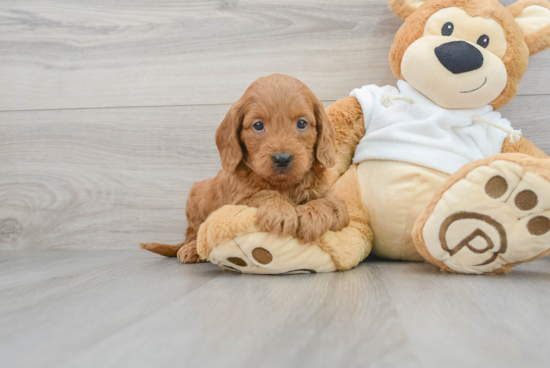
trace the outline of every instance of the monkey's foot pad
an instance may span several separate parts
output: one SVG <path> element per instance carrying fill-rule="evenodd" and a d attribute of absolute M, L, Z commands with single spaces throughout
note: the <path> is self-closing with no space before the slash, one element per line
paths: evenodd
<path fill-rule="evenodd" d="M 447 271 L 467 274 L 500 273 L 508 271 L 516 264 L 532 261 L 550 253 L 550 159 L 537 159 L 521 154 L 502 154 L 469 164 L 452 176 L 435 195 L 431 203 L 418 220 L 413 233 L 417 249 L 426 259 Z"/>
<path fill-rule="evenodd" d="M 198 242 L 198 252 L 200 257 L 231 271 L 255 274 L 286 274 L 332 272 L 338 270 L 331 256 L 314 243 L 304 244 L 290 236 L 283 237 L 261 232 L 256 224 L 256 209 L 243 206 L 224 206 L 209 216 L 206 222 L 200 226 Z"/>

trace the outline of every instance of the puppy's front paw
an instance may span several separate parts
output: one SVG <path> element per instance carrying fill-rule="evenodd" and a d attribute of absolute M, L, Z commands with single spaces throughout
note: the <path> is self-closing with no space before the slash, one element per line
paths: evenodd
<path fill-rule="evenodd" d="M 332 209 L 320 200 L 315 200 L 307 204 L 296 207 L 296 211 L 299 221 L 299 226 L 297 236 L 300 240 L 306 243 L 312 242 L 318 239 L 327 231 L 331 228 L 334 216 Z"/>
<path fill-rule="evenodd" d="M 295 236 L 298 226 L 298 218 L 294 207 L 288 202 L 280 200 L 274 200 L 272 201 L 268 201 L 262 204 L 258 208 L 257 217 L 258 225 L 262 231 L 288 236 Z"/>
<path fill-rule="evenodd" d="M 201 259 L 197 253 L 197 245 L 195 240 L 191 242 L 184 245 L 178 250 L 177 254 L 178 260 L 179 258 L 181 262 L 186 263 L 200 263 L 205 262 L 205 261 Z"/>
<path fill-rule="evenodd" d="M 347 209 L 347 207 L 344 201 L 338 198 L 334 198 L 332 201 L 333 209 L 334 216 L 332 224 L 330 228 L 331 231 L 339 231 L 348 226 L 350 222 L 350 218 Z"/>

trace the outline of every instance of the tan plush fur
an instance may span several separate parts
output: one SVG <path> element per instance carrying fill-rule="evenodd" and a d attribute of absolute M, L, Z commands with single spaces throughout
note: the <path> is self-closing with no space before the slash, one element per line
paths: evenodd
<path fill-rule="evenodd" d="M 369 219 L 361 201 L 361 197 L 356 164 L 350 167 L 355 148 L 365 132 L 362 110 L 358 100 L 352 96 L 340 100 L 329 106 L 326 110 L 334 125 L 336 141 L 336 165 L 328 171 L 331 178 L 339 178 L 341 172 L 349 169 L 332 188 L 333 192 L 342 198 L 346 203 L 351 220 L 349 228 L 344 229 L 338 233 L 328 233 L 322 237 L 319 244 L 321 248 L 329 253 L 332 257 L 339 270 L 345 270 L 356 266 L 358 261 L 354 258 L 357 254 L 349 244 L 355 244 L 360 247 L 364 244 L 368 244 L 366 253 L 362 254 L 366 257 L 371 250 L 373 236 L 372 231 L 368 225 Z M 509 137 L 505 139 L 502 150 L 503 153 L 520 153 L 538 158 L 549 158 L 545 153 L 528 140 L 522 137 L 520 141 L 511 144 Z M 460 178 L 446 183 L 441 189 L 441 195 Z M 425 251 L 418 249 L 423 257 L 433 263 L 436 261 Z M 462 170 L 468 171 L 468 167 L 477 167 L 478 161 L 460 170 L 462 177 L 467 174 Z M 425 211 L 425 218 L 419 218 L 417 224 L 426 222 L 428 215 Z M 480 161 L 479 165 L 490 163 L 490 159 Z M 438 265 L 450 271 L 443 263 L 437 261 Z M 433 208 L 439 199 L 435 199 L 430 204 Z M 413 235 L 417 244 L 419 235 Z M 246 230 L 241 233 L 245 234 Z"/>
<path fill-rule="evenodd" d="M 257 223 L 257 209 L 255 208 L 242 205 L 230 205 L 222 207 L 210 215 L 200 228 L 198 235 L 197 249 L 199 254 L 202 259 L 207 259 L 213 248 L 229 240 L 248 234 L 261 231 Z"/>
<path fill-rule="evenodd" d="M 491 18 L 498 22 L 504 30 L 508 48 L 502 60 L 507 70 L 508 77 L 505 89 L 491 104 L 496 110 L 512 100 L 517 91 L 517 86 L 526 70 L 529 56 L 550 46 L 547 35 L 548 29 L 544 28 L 533 35 L 524 36 L 520 28 L 514 19 L 526 6 L 532 5 L 549 6 L 545 0 L 522 0 L 506 9 L 495 0 L 428 0 L 418 8 L 403 0 L 389 0 L 389 6 L 399 17 L 406 20 L 396 35 L 390 54 L 390 63 L 395 76 L 404 79 L 401 70 L 401 62 L 408 47 L 423 35 L 426 22 L 431 15 L 444 8 L 459 7 L 471 16 Z M 523 138 L 518 142 L 512 144 L 508 138 L 504 141 L 502 149 L 503 154 L 469 164 L 458 172 L 438 190 L 435 196 L 423 215 L 417 221 L 413 236 L 416 244 L 424 244 L 420 229 L 445 191 L 474 168 L 499 159 L 507 159 L 522 164 L 526 169 L 533 171 L 548 179 L 550 160 L 536 160 L 532 158 L 548 158 L 548 156 L 527 139 Z M 335 135 L 337 139 L 337 155 L 335 168 L 331 169 L 330 178 L 338 177 L 350 163 L 355 149 L 364 132 L 362 111 L 358 101 L 352 98 L 345 98 L 331 105 L 327 110 L 335 127 Z M 349 207 L 359 203 L 360 194 L 353 194 L 354 189 L 348 189 L 338 183 L 333 188 L 334 193 L 346 198 L 350 213 L 354 213 L 359 209 Z M 321 242 L 328 240 L 336 244 L 348 242 L 353 243 L 358 236 L 350 234 L 345 240 L 347 228 L 340 232 L 341 236 L 337 238 L 322 237 Z M 424 258 L 451 272 L 443 263 L 432 258 L 425 247 L 418 249 Z M 357 223 L 351 218 L 355 229 L 368 229 L 366 221 L 368 215 L 357 216 Z M 360 187 L 350 183 L 356 172 L 356 167 L 352 166 L 342 179 L 350 174 L 347 181 L 350 188 Z M 508 265 L 497 272 L 502 272 L 514 265 Z M 338 257 L 338 252 L 333 257 Z"/>
<path fill-rule="evenodd" d="M 532 34 L 524 35 L 525 42 L 527 43 L 531 56 L 546 49 L 550 47 L 550 25 Z M 521 14 L 522 11 L 527 7 L 535 5 L 540 6 L 547 9 L 550 9 L 550 3 L 545 0 L 520 0 L 507 8 L 510 13 L 515 17 Z"/>
<path fill-rule="evenodd" d="M 346 204 L 351 219 L 349 226 L 338 232 L 328 232 L 320 238 L 318 244 L 320 248 L 330 254 L 338 270 L 347 270 L 356 266 L 364 259 L 368 256 L 372 248 L 373 234 L 369 224 L 369 218 L 367 213 L 361 200 L 361 190 L 357 172 L 357 165 L 353 165 L 349 169 L 337 182 L 333 188 L 333 192 L 342 198 Z"/>
<path fill-rule="evenodd" d="M 521 153 L 537 158 L 549 158 L 549 156 L 540 149 L 533 143 L 522 136 L 519 142 L 511 143 L 509 138 L 506 138 L 503 144 L 502 153 Z"/>
<path fill-rule="evenodd" d="M 504 91 L 491 104 L 494 108 L 498 109 L 510 102 L 517 92 L 517 87 L 527 68 L 529 55 L 529 49 L 524 39 L 521 31 L 510 12 L 495 0 L 428 0 L 406 19 L 404 25 L 397 31 L 390 53 L 390 63 L 393 73 L 397 78 L 405 79 L 401 72 L 401 63 L 404 53 L 412 43 L 423 36 L 424 29 L 426 22 L 431 15 L 442 9 L 450 7 L 458 7 L 473 17 L 477 16 L 494 19 L 503 27 L 508 45 L 507 53 L 502 59 L 508 73 L 508 79 Z"/>
<path fill-rule="evenodd" d="M 388 3 L 389 3 L 389 7 L 395 15 L 396 15 L 401 19 L 405 19 L 411 15 L 417 8 L 411 5 L 405 0 L 389 0 Z"/>
<path fill-rule="evenodd" d="M 454 184 L 463 179 L 473 170 L 478 167 L 485 166 L 499 160 L 504 160 L 520 164 L 526 171 L 530 171 L 541 176 L 541 177 L 550 182 L 550 160 L 546 159 L 537 159 L 525 154 L 513 153 L 506 153 L 493 156 L 464 165 L 461 169 L 451 176 L 436 192 L 432 200 L 428 205 L 423 213 L 418 219 L 413 230 L 413 238 L 417 249 L 422 256 L 431 263 L 439 266 L 442 270 L 454 273 L 455 272 L 440 261 L 431 256 L 425 245 L 423 234 L 423 230 L 424 226 L 434 210 L 437 204 L 441 199 L 446 191 L 450 189 Z M 506 265 L 492 273 L 496 274 L 507 272 L 516 264 L 528 262 L 546 255 L 550 254 L 550 250 L 532 259 L 521 262 Z"/>
<path fill-rule="evenodd" d="M 327 168 L 333 166 L 335 161 L 334 131 L 322 104 L 309 88 L 295 78 L 276 74 L 259 79 L 250 86 L 240 100 L 232 106 L 216 133 L 216 140 L 223 168 L 216 177 L 194 184 L 188 198 L 186 212 L 188 227 L 184 243 L 174 246 L 153 243 L 143 244 L 142 248 L 167 256 L 177 256 L 184 262 L 200 262 L 197 252 L 197 234 L 201 225 L 211 213 L 227 204 L 242 204 L 258 208 L 257 217 L 259 228 L 263 231 L 285 235 L 294 235 L 306 242 L 314 241 L 329 229 L 338 231 L 350 222 L 344 202 L 331 194 L 326 172 Z M 276 166 L 274 159 L 276 154 L 289 154 L 292 158 L 291 164 L 284 167 Z M 306 122 L 305 128 L 300 128 L 299 122 Z"/>
<path fill-rule="evenodd" d="M 327 174 L 330 185 L 334 184 L 339 177 L 344 174 L 351 164 L 353 156 L 355 152 L 355 148 L 365 133 L 365 129 L 363 117 L 363 112 L 359 101 L 354 97 L 346 97 L 333 104 L 326 108 L 326 112 L 334 128 L 336 145 L 336 158 L 334 167 L 330 168 Z"/>

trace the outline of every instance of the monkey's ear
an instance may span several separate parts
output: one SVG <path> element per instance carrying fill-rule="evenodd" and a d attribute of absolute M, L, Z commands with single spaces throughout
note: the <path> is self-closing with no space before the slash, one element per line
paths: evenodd
<path fill-rule="evenodd" d="M 513 15 L 523 34 L 531 55 L 533 55 L 550 47 L 550 3 L 545 0 L 520 0 L 507 8 Z"/>
<path fill-rule="evenodd" d="M 243 155 L 240 140 L 240 135 L 244 114 L 241 101 L 238 101 L 231 107 L 226 116 L 216 131 L 216 143 L 221 159 L 222 167 L 229 172 L 235 172 L 239 163 L 243 160 Z"/>
<path fill-rule="evenodd" d="M 428 0 L 388 0 L 390 10 L 400 18 L 404 20 L 408 17 L 415 11 L 423 4 Z"/>

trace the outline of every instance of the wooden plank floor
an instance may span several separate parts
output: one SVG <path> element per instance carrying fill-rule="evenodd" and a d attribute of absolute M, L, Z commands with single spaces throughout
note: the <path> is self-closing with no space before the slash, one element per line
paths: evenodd
<path fill-rule="evenodd" d="M 402 22 L 388 10 L 386 0 L 46 0 L 0 0 L 0 367 L 9 367 L 278 367 L 450 367 L 459 366 L 510 367 L 547 367 L 550 356 L 550 257 L 517 268 L 504 277 L 470 277 L 442 274 L 427 263 L 398 263 L 369 260 L 350 272 L 279 277 L 234 275 L 209 264 L 188 266 L 135 249 L 141 241 L 181 242 L 185 227 L 185 200 L 192 183 L 214 175 L 221 168 L 213 134 L 229 107 L 257 77 L 277 72 L 301 78 L 327 105 L 365 84 L 395 84 L 387 59 L 393 37 Z M 515 100 L 501 111 L 524 135 L 550 154 L 550 51 L 533 57 Z"/>
<path fill-rule="evenodd" d="M 137 367 L 392 367 L 547 367 L 550 356 L 550 259 L 546 258 L 516 268 L 507 276 L 460 276 L 441 273 L 430 264 L 380 261 L 368 261 L 350 272 L 291 276 L 256 276 L 232 274 L 210 264 L 184 265 L 176 261 L 140 251 L 2 251 L 0 256 L 0 359 L 3 367 Z"/>

